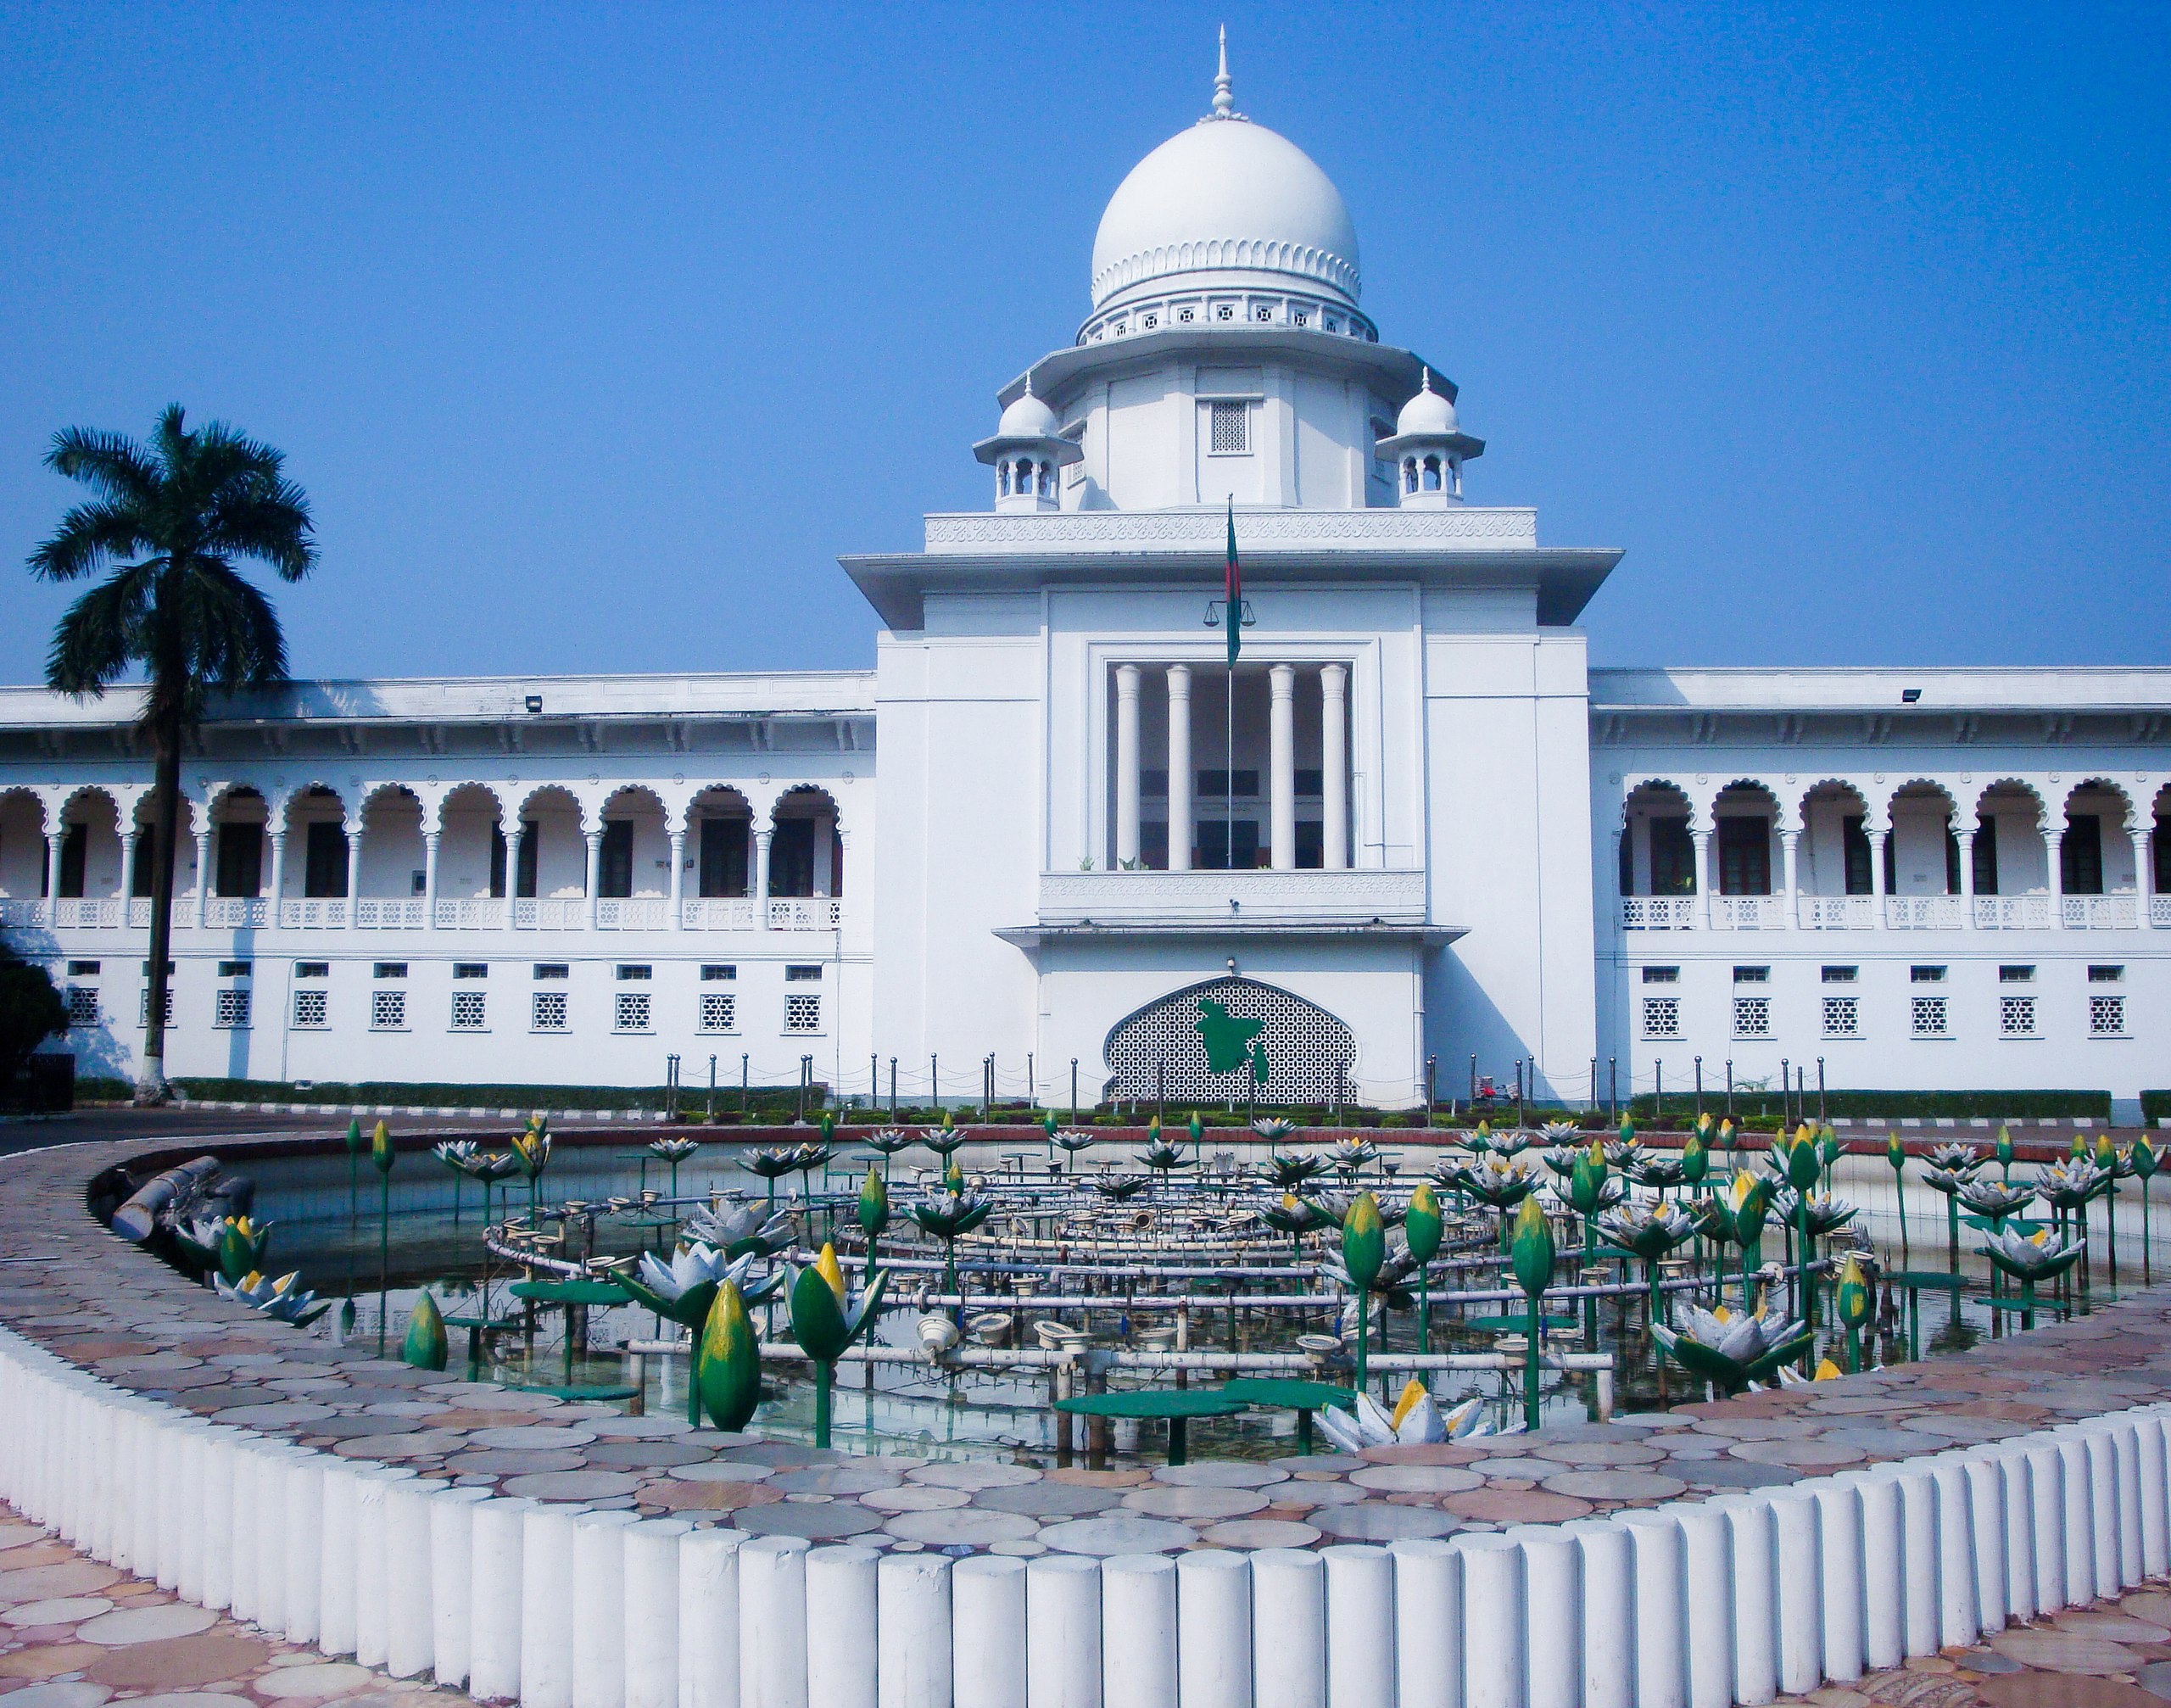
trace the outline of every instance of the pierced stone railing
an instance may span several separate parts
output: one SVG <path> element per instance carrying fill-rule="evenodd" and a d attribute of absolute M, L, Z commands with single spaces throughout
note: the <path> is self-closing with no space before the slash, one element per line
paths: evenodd
<path fill-rule="evenodd" d="M 1784 929 L 1787 924 L 1784 897 L 1768 896 L 1718 896 L 1711 898 L 1711 924 L 1714 929 L 1774 930 Z"/>
<path fill-rule="evenodd" d="M 1898 930 L 1955 930 L 1964 929 L 1967 922 L 1966 897 L 1951 895 L 1886 897 L 1886 923 L 1889 929 Z"/>
<path fill-rule="evenodd" d="M 358 898 L 354 905 L 354 924 L 359 929 L 421 929 L 427 923 L 426 903 L 422 897 L 372 898 Z"/>
<path fill-rule="evenodd" d="M 345 897 L 285 898 L 280 905 L 279 921 L 282 929 L 344 929 L 348 920 L 348 904 Z"/>
<path fill-rule="evenodd" d="M 121 898 L 59 898 L 53 901 L 53 925 L 59 929 L 114 929 L 123 924 L 127 904 Z"/>
<path fill-rule="evenodd" d="M 756 902 L 752 897 L 704 897 L 686 899 L 682 905 L 682 928 L 689 930 L 712 931 L 751 931 L 756 928 Z"/>
<path fill-rule="evenodd" d="M 1798 919 L 1800 929 L 1810 930 L 1863 930 L 1873 928 L 1875 897 L 1866 896 L 1825 896 L 1805 895 L 1798 897 Z"/>
<path fill-rule="evenodd" d="M 1978 896 L 1974 898 L 1973 923 L 1976 929 L 1990 930 L 2040 930 L 2051 928 L 2051 898 L 2044 894 L 2014 896 Z"/>
<path fill-rule="evenodd" d="M 513 926 L 521 929 L 562 930 L 585 929 L 588 924 L 589 901 L 583 897 L 566 898 L 520 898 L 513 902 Z"/>
<path fill-rule="evenodd" d="M 270 923 L 270 901 L 265 897 L 209 897 L 205 900 L 204 920 L 207 928 L 225 929 L 263 927 Z"/>
<path fill-rule="evenodd" d="M 2065 896 L 2060 898 L 2061 924 L 2065 929 L 2086 930 L 2134 929 L 2139 925 L 2137 896 L 2128 894 Z"/>
<path fill-rule="evenodd" d="M 438 929 L 472 930 L 503 929 L 507 923 L 507 902 L 500 898 L 439 898 L 435 901 L 434 923 Z"/>
<path fill-rule="evenodd" d="M 596 907 L 596 923 L 598 929 L 617 930 L 650 930 L 665 929 L 668 924 L 668 899 L 659 897 L 610 898 L 599 898 Z"/>
<path fill-rule="evenodd" d="M 1684 930 L 1694 928 L 1699 897 L 1690 896 L 1625 896 L 1621 898 L 1623 929 L 1628 930 Z"/>
<path fill-rule="evenodd" d="M 767 901 L 768 927 L 773 930 L 811 931 L 834 929 L 840 924 L 842 903 L 835 897 L 771 897 Z"/>

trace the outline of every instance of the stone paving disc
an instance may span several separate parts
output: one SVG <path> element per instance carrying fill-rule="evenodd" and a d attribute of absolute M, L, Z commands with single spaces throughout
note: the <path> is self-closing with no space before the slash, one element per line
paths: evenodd
<path fill-rule="evenodd" d="M 1128 1512 L 1112 1512 L 1105 1515 L 1043 1527 L 1038 1538 L 1053 1551 L 1107 1557 L 1134 1553 L 1158 1553 L 1188 1548 L 1198 1540 L 1198 1532 L 1190 1526 Z"/>
<path fill-rule="evenodd" d="M 692 1482 L 756 1482 L 767 1481 L 778 1474 L 770 1466 L 735 1460 L 711 1459 L 671 1467 L 668 1474 L 673 1479 Z"/>
<path fill-rule="evenodd" d="M 2106 1639 L 2047 1630 L 2019 1627 L 2008 1629 L 1992 1637 L 1990 1646 L 1996 1652 L 2026 1666 L 2040 1667 L 2047 1671 L 2102 1675 L 2131 1672 L 2142 1661 L 2132 1649 Z"/>
<path fill-rule="evenodd" d="M 1267 1461 L 1272 1467 L 1288 1472 L 1294 1477 L 1307 1475 L 1331 1476 L 1359 1469 L 1368 1461 L 1359 1457 L 1329 1452 L 1309 1455 L 1289 1455 Z"/>
<path fill-rule="evenodd" d="M 2124 1612 L 2079 1610 L 2058 1615 L 2054 1624 L 2057 1630 L 2122 1642 L 2161 1644 L 2171 1641 L 2171 1629 Z"/>
<path fill-rule="evenodd" d="M 805 1466 L 780 1471 L 769 1480 L 771 1486 L 786 1493 L 820 1493 L 835 1495 L 853 1495 L 897 1487 L 902 1479 L 892 1473 L 862 1469 L 856 1465 Z"/>
<path fill-rule="evenodd" d="M 1471 1490 L 1482 1486 L 1484 1479 L 1473 1471 L 1455 1466 L 1414 1463 L 1370 1465 L 1350 1475 L 1351 1484 L 1379 1493 L 1415 1493 L 1440 1494 Z"/>
<path fill-rule="evenodd" d="M 1033 1518 L 1019 1514 L 986 1510 L 975 1507 L 901 1513 L 890 1517 L 884 1527 L 891 1537 L 934 1546 L 981 1546 L 999 1541 L 1019 1541 L 1035 1537 L 1041 1528 Z"/>
<path fill-rule="evenodd" d="M 77 1672 L 114 1652 L 79 1642 L 61 1642 L 0 1653 L 0 1679 L 47 1680 L 63 1673 Z"/>
<path fill-rule="evenodd" d="M 595 1420 L 589 1426 L 603 1439 L 657 1439 L 689 1434 L 693 1427 L 682 1418 L 650 1415 L 636 1416 L 616 1415 Z"/>
<path fill-rule="evenodd" d="M 1080 1487 L 1117 1488 L 1141 1486 L 1150 1480 L 1150 1472 L 1141 1468 L 1097 1471 L 1074 1466 L 1051 1468 L 1041 1474 L 1050 1482 Z"/>
<path fill-rule="evenodd" d="M 1485 1478 L 1517 1478 L 1536 1482 L 1557 1473 L 1565 1467 L 1552 1460 L 1532 1457 L 1498 1457 L 1479 1460 L 1468 1467 L 1471 1473 Z"/>
<path fill-rule="evenodd" d="M 88 1560 L 73 1559 L 60 1562 L 0 1571 L 0 1600 L 21 1601 L 95 1594 L 120 1581 L 124 1575 L 116 1569 Z"/>
<path fill-rule="evenodd" d="M 630 1494 L 639 1486 L 640 1478 L 629 1472 L 583 1469 L 530 1474 L 510 1477 L 504 1485 L 504 1493 L 510 1496 L 564 1501 L 604 1501 Z"/>
<path fill-rule="evenodd" d="M 1867 1456 L 1862 1449 L 1841 1444 L 1828 1438 L 1746 1442 L 1732 1449 L 1730 1456 L 1753 1462 L 1783 1465 L 1802 1470 L 1823 1471 L 1858 1464 Z"/>
<path fill-rule="evenodd" d="M 377 1676 L 366 1668 L 350 1663 L 327 1661 L 276 1669 L 256 1684 L 259 1694 L 276 1698 L 315 1698 L 340 1694 L 377 1682 Z"/>
<path fill-rule="evenodd" d="M 908 1482 L 972 1490 L 1016 1485 L 1038 1481 L 1042 1474 L 1035 1468 L 991 1460 L 961 1460 L 933 1462 L 906 1473 Z"/>
<path fill-rule="evenodd" d="M 501 1449 L 567 1449 L 586 1446 L 597 1439 L 593 1431 L 552 1425 L 527 1425 L 487 1428 L 475 1432 L 471 1437 L 472 1443 L 477 1448 Z"/>
<path fill-rule="evenodd" d="M 1493 1437 L 1479 1437 L 1473 1441 L 1436 1443 L 1404 1443 L 1367 1448 L 1361 1457 L 1367 1464 L 1443 1466 L 1465 1465 L 1487 1454 L 1493 1448 Z"/>
<path fill-rule="evenodd" d="M 31 1627 L 81 1621 L 110 1610 L 115 1604 L 105 1597 L 74 1597 L 37 1600 L 0 1610 L 0 1621 L 15 1627 Z"/>
<path fill-rule="evenodd" d="M 1684 1492 L 1687 1485 L 1680 1479 L 1645 1470 L 1571 1471 L 1546 1480 L 1543 1487 L 1552 1493 L 1570 1495 L 1581 1499 L 1623 1501 L 1671 1499 Z"/>
<path fill-rule="evenodd" d="M 1158 1485 L 1133 1490 L 1120 1497 L 1126 1509 L 1161 1518 L 1206 1521 L 1228 1519 L 1257 1512 L 1270 1504 L 1268 1493 L 1256 1489 L 1208 1487 L 1191 1488 Z"/>
<path fill-rule="evenodd" d="M 955 1509 L 974 1504 L 975 1497 L 969 1491 L 926 1485 L 907 1484 L 900 1487 L 874 1490 L 858 1497 L 860 1504 L 884 1514 Z M 1017 1493 L 1007 1488 L 988 1491 L 990 1496 Z M 1058 1488 L 1058 1484 L 1020 1486 L 1026 1488 Z M 1093 1491 L 1098 1498 L 1112 1502 L 1114 1496 L 1100 1496 Z"/>
<path fill-rule="evenodd" d="M 1295 1521 L 1253 1518 L 1226 1521 L 1209 1526 L 1202 1533 L 1202 1540 L 1223 1548 L 1247 1549 L 1307 1547 L 1320 1539 L 1322 1532 L 1316 1526 Z"/>
<path fill-rule="evenodd" d="M 1612 1441 L 1595 1442 L 1542 1443 L 1529 1449 L 1535 1457 L 1560 1464 L 1586 1467 L 1616 1467 L 1655 1464 L 1666 1456 L 1666 1449 L 1649 1443 Z"/>
<path fill-rule="evenodd" d="M 812 1541 L 839 1540 L 881 1527 L 882 1516 L 853 1504 L 830 1502 L 811 1505 L 781 1501 L 734 1511 L 733 1524 L 754 1534 L 795 1536 Z"/>
<path fill-rule="evenodd" d="M 31 1685 L 9 1694 L 9 1708 L 98 1708 L 112 1694 L 111 1688 L 81 1680 L 75 1681 L 58 1681 Z M 244 1699 L 229 1697 L 228 1700 L 245 1707 Z"/>
<path fill-rule="evenodd" d="M 661 1469 L 706 1461 L 710 1456 L 700 1448 L 667 1441 L 627 1440 L 617 1441 L 606 1439 L 583 1451 L 586 1461 L 594 1465 L 615 1468 Z"/>
<path fill-rule="evenodd" d="M 1692 1486 L 1720 1489 L 1739 1489 L 1780 1486 L 1800 1480 L 1805 1473 L 1786 1466 L 1761 1464 L 1730 1458 L 1683 1466 L 1680 1473 L 1688 1478 Z"/>
<path fill-rule="evenodd" d="M 840 1463 L 849 1456 L 839 1449 L 821 1449 L 789 1442 L 748 1441 L 743 1449 L 745 1457 L 768 1465 L 774 1469 L 787 1469 L 808 1465 Z M 743 1450 L 734 1448 L 734 1454 Z"/>
<path fill-rule="evenodd" d="M 1154 1481 L 1175 1486 L 1232 1488 L 1262 1488 L 1288 1480 L 1289 1473 L 1272 1465 L 1245 1461 L 1228 1460 L 1189 1464 L 1179 1466 L 1159 1465 L 1151 1472 Z"/>
<path fill-rule="evenodd" d="M 1481 1489 L 1447 1496 L 1439 1503 L 1443 1510 L 1468 1521 L 1508 1524 L 1537 1524 L 1561 1522 L 1590 1515 L 1593 1509 L 1588 1501 L 1537 1489 L 1521 1491 Z"/>
<path fill-rule="evenodd" d="M 1917 1451 L 1934 1451 L 1944 1442 L 1974 1443 L 1999 1440 L 2029 1432 L 2028 1424 L 1995 1419 L 1962 1416 L 1951 1412 L 1931 1411 L 1915 1417 L 1900 1419 L 1899 1427 L 1914 1432 L 1918 1436 L 1935 1438 Z"/>
<path fill-rule="evenodd" d="M 1123 1491 L 1065 1484 L 1045 1480 L 1038 1482 L 1008 1486 L 980 1491 L 968 1497 L 965 1491 L 926 1487 L 898 1491 L 924 1495 L 953 1494 L 979 1510 L 1020 1514 L 1037 1518 L 1063 1518 L 1084 1516 L 1113 1508 L 1125 1501 Z"/>
<path fill-rule="evenodd" d="M 784 1496 L 763 1483 L 745 1482 L 688 1482 L 665 1481 L 644 1483 L 638 1493 L 640 1503 L 679 1512 L 724 1512 L 750 1506 L 782 1503 Z"/>
<path fill-rule="evenodd" d="M 1370 1501 L 1359 1504 L 1325 1508 L 1313 1515 L 1323 1532 L 1342 1541 L 1376 1542 L 1437 1538 L 1447 1535 L 1461 1527 L 1461 1520 L 1431 1506 L 1401 1505 L 1382 1501 Z"/>
<path fill-rule="evenodd" d="M 466 1445 L 469 1437 L 462 1431 L 432 1430 L 357 1438 L 340 1443 L 332 1451 L 342 1456 L 398 1460 L 438 1456 L 459 1451 Z"/>
<path fill-rule="evenodd" d="M 89 1681 L 121 1689 L 198 1685 L 237 1678 L 263 1666 L 271 1653 L 266 1643 L 230 1629 L 115 1649 L 83 1670 Z"/>
<path fill-rule="evenodd" d="M 218 1619 L 210 1610 L 176 1602 L 136 1608 L 122 1608 L 98 1616 L 78 1627 L 77 1634 L 81 1640 L 105 1646 L 124 1646 L 192 1635 L 208 1630 Z"/>
<path fill-rule="evenodd" d="M 1265 1491 L 1271 1504 L 1277 1507 L 1307 1510 L 1320 1506 L 1357 1504 L 1368 1498 L 1367 1491 L 1345 1481 L 1314 1482 L 1293 1479 L 1287 1482 L 1271 1486 Z"/>
<path fill-rule="evenodd" d="M 455 1474 L 509 1476 L 578 1471 L 587 1463 L 580 1452 L 571 1450 L 551 1452 L 532 1450 L 476 1450 L 455 1454 L 447 1460 L 446 1468 Z"/>
<path fill-rule="evenodd" d="M 1936 1439 L 1915 1431 L 1863 1426 L 1845 1427 L 1828 1431 L 1815 1439 L 1861 1449 L 1867 1454 L 1900 1456 L 1936 1450 Z"/>
<path fill-rule="evenodd" d="M 1694 1426 L 1697 1432 L 1745 1441 L 1799 1438 L 1818 1433 L 1818 1426 L 1811 1421 L 1796 1416 L 1721 1416 L 1699 1420 Z"/>

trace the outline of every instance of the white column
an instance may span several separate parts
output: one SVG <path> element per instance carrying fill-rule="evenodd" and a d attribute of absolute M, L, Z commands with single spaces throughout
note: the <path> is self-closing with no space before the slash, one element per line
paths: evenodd
<path fill-rule="evenodd" d="M 360 823 L 343 824 L 347 846 L 346 902 L 345 926 L 352 929 L 356 923 L 362 834 Z"/>
<path fill-rule="evenodd" d="M 604 833 L 600 826 L 583 832 L 586 850 L 585 862 L 585 894 L 588 925 L 592 929 L 596 929 L 600 913 L 600 850 Z"/>
<path fill-rule="evenodd" d="M 59 898 L 62 856 L 65 838 L 64 826 L 47 833 L 44 890 L 47 906 L 46 914 L 48 924 L 58 918 L 57 901 Z"/>
<path fill-rule="evenodd" d="M 1709 829 L 1691 828 L 1691 834 L 1694 849 L 1697 912 L 1703 927 L 1708 929 L 1711 924 L 1711 912 L 1710 895 L 1711 885 L 1708 857 L 1711 834 Z"/>
<path fill-rule="evenodd" d="M 1270 866 L 1275 870 L 1294 869 L 1295 859 L 1294 666 L 1278 664 L 1270 667 Z"/>
<path fill-rule="evenodd" d="M 134 888 L 133 882 L 136 847 L 139 834 L 131 820 L 120 834 L 120 869 L 118 893 L 120 899 L 121 924 L 126 924 Z M 282 854 L 282 843 L 275 838 L 274 851 L 276 873 Z"/>
<path fill-rule="evenodd" d="M 1136 664 L 1119 665 L 1115 673 L 1117 689 L 1115 775 L 1116 810 L 1114 860 L 1119 869 L 1136 862 L 1139 851 L 1139 714 L 1140 672 Z"/>
<path fill-rule="evenodd" d="M 1884 852 L 1890 829 L 1866 824 L 1866 834 L 1870 846 L 1873 929 L 1883 930 L 1887 927 L 1887 890 L 1884 878 Z"/>
<path fill-rule="evenodd" d="M 669 831 L 670 862 L 669 902 L 669 929 L 674 931 L 683 929 L 684 870 L 687 832 L 683 827 Z"/>
<path fill-rule="evenodd" d="M 1322 863 L 1325 869 L 1345 869 L 1348 865 L 1347 778 L 1347 667 L 1335 662 L 1322 667 L 1320 675 L 1322 695 Z"/>
<path fill-rule="evenodd" d="M 2148 828 L 2140 832 L 2137 846 L 2136 890 L 2145 899 L 2157 893 L 2154 881 L 2156 837 L 2155 819 L 2147 820 Z M 2144 916 L 2148 910 L 2144 902 Z"/>
<path fill-rule="evenodd" d="M 1168 870 L 1190 870 L 1194 821 L 1191 713 L 1192 672 L 1187 665 L 1171 665 L 1167 671 L 1168 717 Z"/>
<path fill-rule="evenodd" d="M 2062 926 L 2063 876 L 2062 851 L 2064 829 L 2059 829 L 2047 832 L 2045 837 L 2047 861 L 2046 879 L 2051 900 L 2050 927 L 2055 929 Z"/>
<path fill-rule="evenodd" d="M 285 890 L 287 831 L 280 827 L 271 831 L 271 858 L 270 895 L 266 910 L 267 923 L 274 929 L 280 924 L 279 913 Z M 123 895 L 127 893 L 126 874 L 131 837 L 123 837 Z"/>
<path fill-rule="evenodd" d="M 438 859 L 442 832 L 433 828 L 425 832 L 425 929 L 437 929 L 436 905 L 438 885 Z"/>
<path fill-rule="evenodd" d="M 196 834 L 196 872 L 194 923 L 199 928 L 205 924 L 212 875 L 210 857 L 212 831 L 207 812 L 204 826 Z M 58 839 L 53 840 L 52 879 L 49 888 L 57 891 L 59 871 Z"/>
<path fill-rule="evenodd" d="M 754 898 L 756 929 L 770 929 L 768 900 L 770 868 L 770 851 L 773 829 L 773 825 L 764 824 L 754 831 L 754 872 L 751 887 Z"/>
<path fill-rule="evenodd" d="M 1798 900 L 1798 847 L 1800 834 L 1800 829 L 1782 828 L 1779 832 L 1782 847 L 1783 891 L 1786 927 L 1793 929 L 1799 923 Z"/>

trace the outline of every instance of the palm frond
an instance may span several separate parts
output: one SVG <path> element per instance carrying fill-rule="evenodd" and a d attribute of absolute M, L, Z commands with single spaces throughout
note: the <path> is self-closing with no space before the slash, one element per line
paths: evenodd
<path fill-rule="evenodd" d="M 188 631 L 193 639 L 193 673 L 206 688 L 226 693 L 277 683 L 287 675 L 283 636 L 275 611 L 265 594 L 222 559 L 199 556 L 193 563 L 184 598 L 188 606 Z"/>
<path fill-rule="evenodd" d="M 280 477 L 255 476 L 224 483 L 211 502 L 207 516 L 203 545 L 209 550 L 253 558 L 266 564 L 284 581 L 297 582 L 315 567 L 319 554 L 311 536 L 312 521 L 305 495 L 298 486 Z"/>
<path fill-rule="evenodd" d="M 53 535 L 34 550 L 27 563 L 32 572 L 45 581 L 64 582 L 95 572 L 115 560 L 134 556 L 155 546 L 146 529 L 142 511 L 133 505 L 105 500 L 77 506 L 68 512 Z"/>
<path fill-rule="evenodd" d="M 126 435 L 96 429 L 69 428 L 57 432 L 45 460 L 47 466 L 64 477 L 82 482 L 118 504 L 140 505 L 153 500 L 160 483 L 160 472 L 153 460 Z"/>
<path fill-rule="evenodd" d="M 47 686 L 60 693 L 95 697 L 125 674 L 142 652 L 143 617 L 153 578 L 149 566 L 137 565 L 87 592 L 69 608 L 57 626 L 47 657 Z"/>

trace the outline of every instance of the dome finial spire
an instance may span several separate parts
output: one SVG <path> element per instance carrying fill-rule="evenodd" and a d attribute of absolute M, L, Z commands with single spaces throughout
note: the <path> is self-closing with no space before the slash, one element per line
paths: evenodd
<path fill-rule="evenodd" d="M 1223 118 L 1233 116 L 1233 86 L 1228 66 L 1225 25 L 1219 29 L 1219 47 L 1218 68 L 1212 104 L 1214 116 Z"/>

